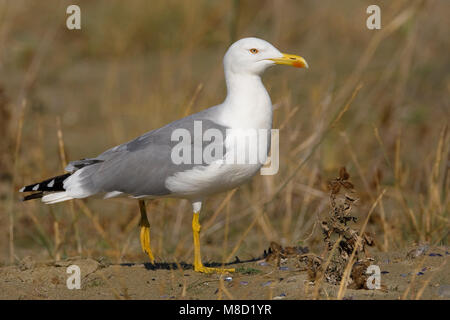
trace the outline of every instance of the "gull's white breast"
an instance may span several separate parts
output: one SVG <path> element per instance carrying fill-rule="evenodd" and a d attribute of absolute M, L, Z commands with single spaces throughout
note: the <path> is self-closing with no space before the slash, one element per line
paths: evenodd
<path fill-rule="evenodd" d="M 268 148 L 263 151 L 264 157 L 259 157 L 256 162 L 234 162 L 228 158 L 236 155 L 231 151 L 235 149 L 237 143 L 246 137 L 246 130 L 266 130 L 268 140 L 270 137 L 270 131 L 272 124 L 272 104 L 269 96 L 259 77 L 235 77 L 229 82 L 233 89 L 229 91 L 228 95 L 223 104 L 219 106 L 217 116 L 214 121 L 232 130 L 232 134 L 227 134 L 225 142 L 226 151 L 224 159 L 212 163 L 206 166 L 197 166 L 192 169 L 177 173 L 167 178 L 165 184 L 166 188 L 172 192 L 171 196 L 195 199 L 201 199 L 208 195 L 232 189 L 246 182 L 259 171 L 266 159 Z M 236 153 L 249 152 L 241 149 Z"/>
<path fill-rule="evenodd" d="M 236 150 L 235 142 L 239 140 L 239 136 L 234 135 L 226 139 L 227 151 L 224 159 L 218 160 L 213 162 L 209 165 L 205 166 L 197 166 L 192 169 L 177 173 L 166 179 L 166 188 L 172 192 L 172 196 L 200 199 L 208 195 L 232 189 L 246 182 L 259 171 L 267 156 L 267 152 L 265 150 L 265 157 L 251 163 L 247 162 L 242 163 L 237 161 L 234 153 L 230 150 Z M 246 152 L 241 149 L 240 152 Z M 242 139 L 246 139 L 243 135 Z"/>

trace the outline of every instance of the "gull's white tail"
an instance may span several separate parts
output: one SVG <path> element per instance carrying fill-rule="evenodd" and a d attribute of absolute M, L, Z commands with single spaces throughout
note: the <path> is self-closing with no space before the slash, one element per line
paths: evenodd
<path fill-rule="evenodd" d="M 45 195 L 42 198 L 42 202 L 43 202 L 47 204 L 52 204 L 65 201 L 68 200 L 74 199 L 74 198 L 68 195 L 67 192 L 63 191 L 65 192 L 58 192 Z"/>

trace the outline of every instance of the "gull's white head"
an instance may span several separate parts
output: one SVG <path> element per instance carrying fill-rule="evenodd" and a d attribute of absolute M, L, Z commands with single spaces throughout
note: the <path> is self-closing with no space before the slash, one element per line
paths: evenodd
<path fill-rule="evenodd" d="M 309 68 L 304 58 L 296 55 L 282 53 L 270 43 L 261 39 L 250 37 L 252 38 L 244 38 L 232 44 L 227 51 L 224 57 L 224 65 L 225 71 L 240 74 L 248 74 L 259 75 L 267 68 L 276 64 L 288 65 L 300 68 Z"/>

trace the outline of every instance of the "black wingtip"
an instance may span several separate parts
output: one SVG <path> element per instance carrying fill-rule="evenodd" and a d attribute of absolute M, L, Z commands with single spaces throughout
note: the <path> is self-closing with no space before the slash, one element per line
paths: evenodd
<path fill-rule="evenodd" d="M 22 202 L 28 201 L 29 200 L 42 198 L 44 194 L 43 192 L 36 192 L 38 193 L 34 193 L 26 196 L 21 199 Z"/>
<path fill-rule="evenodd" d="M 21 199 L 22 202 L 28 201 L 29 200 L 42 198 L 44 195 L 44 193 L 42 192 L 36 192 L 38 193 L 34 193 L 26 196 Z"/>
<path fill-rule="evenodd" d="M 71 174 L 72 173 L 67 173 L 65 174 L 53 177 L 35 184 L 28 185 L 20 189 L 19 192 L 25 192 L 46 191 L 52 192 L 57 191 L 64 191 L 64 182 Z"/>

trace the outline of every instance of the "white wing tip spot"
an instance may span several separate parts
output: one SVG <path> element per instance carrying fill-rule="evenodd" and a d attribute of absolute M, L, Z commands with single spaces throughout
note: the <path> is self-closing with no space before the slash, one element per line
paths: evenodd
<path fill-rule="evenodd" d="M 32 189 L 33 191 L 37 191 L 39 188 L 39 184 L 36 184 Z"/>
<path fill-rule="evenodd" d="M 47 186 L 48 187 L 50 188 L 54 186 L 55 180 L 54 179 L 48 183 Z"/>

